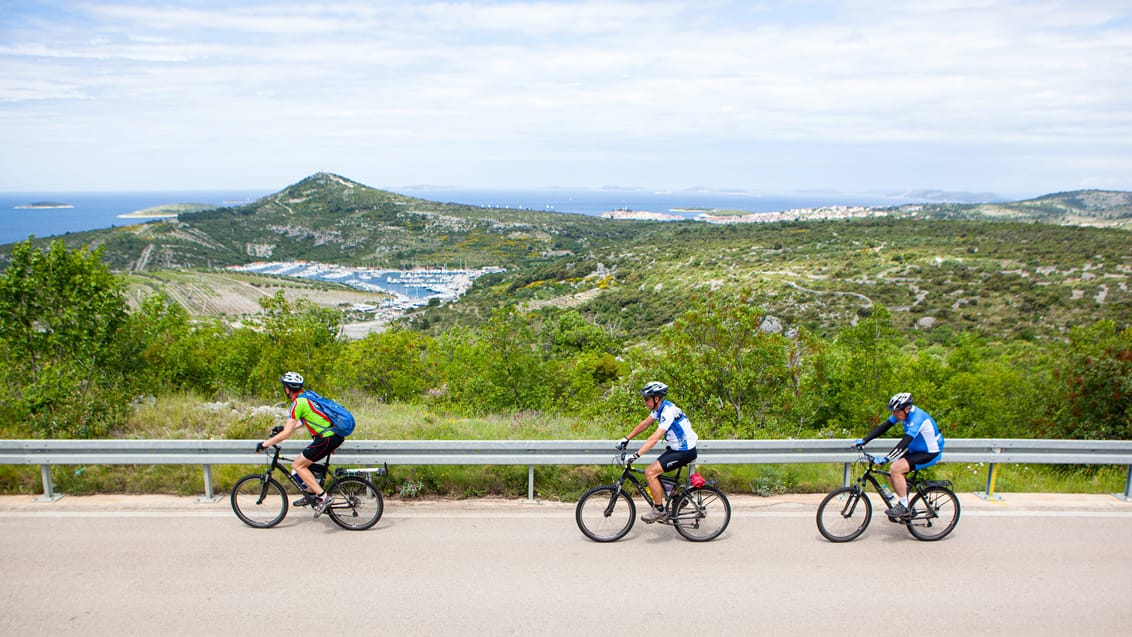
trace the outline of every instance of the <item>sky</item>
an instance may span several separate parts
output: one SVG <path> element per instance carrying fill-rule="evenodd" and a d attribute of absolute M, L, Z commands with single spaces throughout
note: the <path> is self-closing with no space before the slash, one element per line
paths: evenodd
<path fill-rule="evenodd" d="M 775 194 L 803 192 L 896 193 L 932 190 L 1023 197 L 1085 188 L 1132 190 L 1132 4 L 1126 0 L 858 0 L 484 1 L 342 0 L 337 2 L 0 0 L 0 192 L 280 189 L 322 170 L 379 188 L 425 186 L 496 189 L 620 187 L 664 191 L 699 189 Z"/>

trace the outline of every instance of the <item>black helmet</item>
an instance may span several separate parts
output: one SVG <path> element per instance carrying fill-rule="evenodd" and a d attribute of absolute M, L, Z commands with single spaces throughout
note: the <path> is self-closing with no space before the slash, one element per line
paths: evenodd
<path fill-rule="evenodd" d="M 293 390 L 301 390 L 304 385 L 304 378 L 299 374 L 295 372 L 287 372 L 281 376 L 281 382 L 285 388 Z"/>
<path fill-rule="evenodd" d="M 668 386 L 660 382 L 653 381 L 646 384 L 640 391 L 641 397 L 648 397 L 655 396 L 664 397 L 668 392 Z"/>

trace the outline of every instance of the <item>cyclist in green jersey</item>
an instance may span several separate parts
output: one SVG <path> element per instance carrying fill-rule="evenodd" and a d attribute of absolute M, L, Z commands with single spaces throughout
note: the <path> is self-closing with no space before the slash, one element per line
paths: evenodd
<path fill-rule="evenodd" d="M 301 425 L 306 426 L 312 437 L 312 442 L 292 463 L 293 470 L 311 493 L 315 495 L 317 503 L 316 514 L 321 514 L 330 504 L 332 499 L 324 491 L 310 469 L 312 464 L 326 457 L 340 446 L 344 441 L 344 437 L 334 432 L 328 419 L 313 409 L 309 399 L 301 396 L 304 386 L 304 379 L 299 373 L 287 372 L 280 378 L 284 391 L 291 402 L 289 418 L 279 433 L 255 446 L 258 453 L 289 438 L 293 431 Z M 294 503 L 300 507 L 306 504 L 306 498 L 301 498 Z"/>

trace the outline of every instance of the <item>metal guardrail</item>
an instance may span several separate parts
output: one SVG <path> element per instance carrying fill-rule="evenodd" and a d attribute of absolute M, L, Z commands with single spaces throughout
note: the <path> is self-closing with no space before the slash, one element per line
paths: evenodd
<path fill-rule="evenodd" d="M 265 456 L 254 454 L 255 440 L 158 440 L 114 439 L 110 440 L 0 440 L 0 464 L 40 466 L 45 493 L 38 500 L 55 500 L 62 496 L 55 492 L 50 470 L 52 465 L 145 464 L 203 465 L 205 494 L 202 500 L 213 501 L 211 465 L 263 465 Z M 534 499 L 534 467 L 541 465 L 585 465 L 608 464 L 615 453 L 616 441 L 592 440 L 426 440 L 349 440 L 335 453 L 333 462 L 338 465 L 528 465 L 528 497 Z M 1098 441 L 1015 439 L 952 439 L 947 441 L 943 463 L 983 463 L 988 465 L 987 489 L 979 495 L 994 500 L 994 482 L 998 464 L 1099 464 L 1128 466 L 1124 494 L 1113 494 L 1124 500 L 1132 500 L 1132 441 Z M 795 464 L 844 463 L 845 483 L 849 481 L 850 466 L 858 457 L 849 440 L 700 440 L 697 464 Z M 283 443 L 284 454 L 294 455 L 307 445 L 306 440 L 290 440 Z M 888 451 L 896 440 L 877 440 L 870 444 L 870 449 Z M 656 451 L 645 456 L 647 462 L 657 455 Z"/>

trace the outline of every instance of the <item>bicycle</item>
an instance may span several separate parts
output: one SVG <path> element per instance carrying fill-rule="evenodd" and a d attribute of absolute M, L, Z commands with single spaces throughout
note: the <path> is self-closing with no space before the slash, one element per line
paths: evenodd
<path fill-rule="evenodd" d="M 876 476 L 890 477 L 890 473 L 879 468 L 876 458 L 858 447 L 858 461 L 869 465 L 853 485 L 838 488 L 824 498 L 817 510 L 817 526 L 823 536 L 831 542 L 848 542 L 860 536 L 869 525 L 872 515 L 872 503 L 866 491 L 869 483 L 889 508 L 895 503 L 895 495 L 889 498 Z M 960 517 L 960 501 L 953 491 L 951 482 L 944 480 L 924 480 L 915 469 L 906 476 L 910 498 L 908 515 L 898 518 L 888 518 L 891 522 L 903 524 L 914 537 L 922 541 L 938 541 L 953 531 Z"/>
<path fill-rule="evenodd" d="M 674 476 L 661 475 L 660 479 L 665 492 L 665 514 L 657 523 L 674 526 L 678 533 L 686 539 L 699 542 L 713 540 L 727 528 L 732 513 L 727 497 L 712 484 L 705 483 L 698 473 L 690 475 L 688 481 L 681 483 L 682 466 Z M 592 540 L 599 542 L 611 542 L 621 539 L 631 530 L 636 520 L 636 506 L 625 485 L 627 481 L 635 485 L 640 496 L 650 507 L 652 501 L 645 482 L 639 476 L 645 472 L 625 463 L 628 454 L 621 450 L 613 462 L 625 465 L 620 477 L 615 483 L 594 487 L 581 496 L 576 507 L 576 522 L 582 533 Z"/>
<path fill-rule="evenodd" d="M 255 528 L 270 528 L 279 524 L 286 516 L 290 505 L 284 486 L 271 475 L 276 471 L 281 471 L 303 496 L 305 504 L 315 509 L 315 518 L 320 515 L 314 495 L 305 489 L 296 477 L 281 464 L 294 459 L 283 457 L 281 448 L 276 445 L 264 451 L 268 454 L 268 468 L 262 473 L 253 473 L 240 478 L 233 487 L 230 498 L 232 509 L 243 522 Z M 388 474 L 388 466 L 360 469 L 338 468 L 330 472 L 330 455 L 322 462 L 309 466 L 322 487 L 329 474 L 331 482 L 324 490 L 335 499 L 325 511 L 336 524 L 347 530 L 365 530 L 374 526 L 383 515 L 383 499 L 380 491 L 367 476 L 372 475 L 380 477 Z M 277 427 L 272 435 L 282 429 Z"/>

